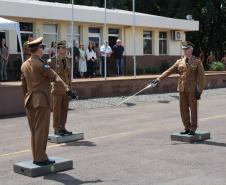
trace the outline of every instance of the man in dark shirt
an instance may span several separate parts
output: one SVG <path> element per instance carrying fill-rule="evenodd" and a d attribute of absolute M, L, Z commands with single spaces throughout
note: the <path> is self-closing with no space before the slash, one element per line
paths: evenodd
<path fill-rule="evenodd" d="M 117 39 L 116 43 L 113 47 L 113 51 L 115 55 L 116 61 L 116 76 L 122 75 L 123 63 L 123 56 L 124 48 L 121 43 L 121 40 L 119 39 Z"/>
<path fill-rule="evenodd" d="M 78 47 L 75 45 L 77 45 L 74 40 L 73 45 L 73 77 L 74 79 L 78 77 L 79 72 L 78 71 L 78 63 L 80 55 Z M 72 53 L 71 47 L 70 49 L 70 53 Z"/>

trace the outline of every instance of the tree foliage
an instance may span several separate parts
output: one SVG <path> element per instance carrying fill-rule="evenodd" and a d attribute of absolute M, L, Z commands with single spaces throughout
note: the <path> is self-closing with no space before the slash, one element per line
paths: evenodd
<path fill-rule="evenodd" d="M 196 46 L 196 53 L 199 53 L 201 49 L 206 53 L 213 51 L 218 59 L 220 58 L 226 50 L 226 0 L 136 0 L 136 11 L 138 12 L 156 15 L 170 17 L 174 18 L 185 19 L 187 15 L 192 15 L 194 19 L 199 21 L 199 32 L 189 32 L 187 35 L 187 39 L 193 42 Z M 122 9 L 132 11 L 132 0 L 107 0 L 107 8 L 114 9 Z M 96 6 L 100 7 L 104 7 L 104 0 L 74 0 L 75 4 L 80 5 Z M 71 0 L 47 0 L 50 2 L 71 3 Z"/>

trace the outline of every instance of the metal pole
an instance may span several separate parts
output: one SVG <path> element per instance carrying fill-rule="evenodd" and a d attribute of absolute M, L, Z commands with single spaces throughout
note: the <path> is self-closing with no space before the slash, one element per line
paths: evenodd
<path fill-rule="evenodd" d="M 135 0 L 133 0 L 133 28 L 132 35 L 133 39 L 132 37 L 133 43 L 133 54 L 134 68 L 134 78 L 136 78 L 136 48 L 135 43 L 136 45 L 135 40 Z"/>
<path fill-rule="evenodd" d="M 74 77 L 73 71 L 74 73 L 74 42 L 73 38 L 74 28 L 74 0 L 71 1 L 72 5 L 72 9 L 71 14 L 72 12 L 71 19 L 71 78 L 72 80 L 74 79 L 73 75 Z"/>
<path fill-rule="evenodd" d="M 107 57 L 106 53 L 107 43 L 105 42 L 105 48 L 104 61 L 104 65 L 105 63 L 104 68 L 104 75 L 106 81 L 107 75 Z M 105 9 L 105 13 L 104 28 L 104 32 L 105 30 L 104 37 L 104 38 L 106 42 L 107 36 L 107 28 L 106 24 L 107 20 L 107 16 L 106 12 L 107 14 L 106 10 L 107 6 L 106 8 L 107 3 L 106 5 L 106 0 L 105 1 L 105 5 L 104 3 Z"/>

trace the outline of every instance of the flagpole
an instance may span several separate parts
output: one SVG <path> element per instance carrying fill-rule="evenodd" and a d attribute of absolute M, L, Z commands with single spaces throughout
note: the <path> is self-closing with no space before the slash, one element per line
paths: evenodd
<path fill-rule="evenodd" d="M 104 43 L 105 41 L 105 51 L 104 58 L 104 65 L 105 63 L 104 68 L 104 75 L 105 81 L 107 78 L 107 73 L 106 75 L 107 71 L 107 60 L 106 51 L 107 45 L 106 41 L 107 37 L 107 28 L 106 24 L 107 20 L 107 11 L 106 13 L 107 7 L 106 8 L 107 4 L 106 0 L 105 0 L 104 4 L 105 8 L 105 14 L 104 25 L 104 29 L 105 33 L 104 34 L 104 39 L 105 39 Z"/>
<path fill-rule="evenodd" d="M 74 0 L 71 1 L 72 7 L 72 9 L 71 14 L 72 12 L 71 19 L 71 78 L 73 81 L 74 77 L 74 73 L 73 75 L 75 65 L 74 67 L 74 42 L 73 38 L 74 28 Z"/>
<path fill-rule="evenodd" d="M 132 34 L 133 39 L 132 37 L 133 43 L 133 55 L 134 69 L 134 78 L 136 78 L 136 48 L 135 43 L 136 45 L 135 40 L 135 0 L 133 0 L 133 25 L 132 29 L 133 27 Z"/>

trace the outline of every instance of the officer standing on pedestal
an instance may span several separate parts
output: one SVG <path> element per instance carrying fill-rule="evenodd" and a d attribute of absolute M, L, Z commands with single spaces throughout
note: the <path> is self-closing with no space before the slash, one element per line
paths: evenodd
<path fill-rule="evenodd" d="M 62 89 L 66 92 L 74 99 L 75 95 L 71 90 L 70 92 L 68 85 L 64 83 L 60 77 L 52 70 L 46 62 L 41 59 L 43 52 L 44 47 L 42 43 L 43 38 L 41 37 L 33 41 L 27 43 L 31 53 L 31 57 L 22 64 L 21 69 L 22 74 L 21 76 L 22 84 L 22 88 L 24 96 L 24 102 L 30 128 L 31 134 L 31 140 L 33 159 L 33 163 L 37 165 L 46 165 L 56 163 L 52 160 L 49 160 L 46 151 L 46 147 L 48 138 L 50 118 L 50 111 L 51 109 L 50 98 L 51 82 L 58 82 L 62 84 Z"/>
<path fill-rule="evenodd" d="M 68 131 L 65 127 L 66 122 L 67 118 L 68 108 L 69 102 L 69 98 L 63 88 L 62 83 L 57 82 L 53 82 L 52 85 L 52 91 L 51 89 L 52 97 L 52 101 L 53 121 L 53 127 L 55 131 L 54 134 L 62 136 L 66 135 L 70 135 L 73 133 Z M 67 51 L 66 44 L 63 40 L 57 44 L 57 55 L 48 60 L 48 63 L 50 66 L 61 78 L 70 88 L 71 86 L 71 63 L 69 59 L 68 57 L 67 59 Z"/>
<path fill-rule="evenodd" d="M 197 120 L 197 100 L 199 100 L 202 92 L 205 86 L 205 80 L 204 69 L 201 61 L 197 59 L 192 55 L 194 46 L 191 42 L 188 41 L 182 42 L 182 48 L 184 51 L 184 58 L 177 60 L 175 64 L 167 70 L 159 77 L 151 82 L 157 85 L 163 80 L 170 75 L 174 73 L 179 73 L 178 89 L 179 93 L 180 101 L 180 109 L 182 121 L 184 125 L 185 129 L 185 131 L 180 134 L 185 134 L 194 135 L 198 125 Z"/>

